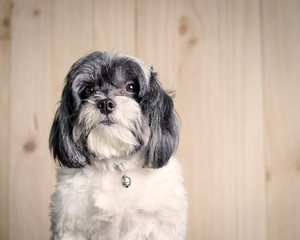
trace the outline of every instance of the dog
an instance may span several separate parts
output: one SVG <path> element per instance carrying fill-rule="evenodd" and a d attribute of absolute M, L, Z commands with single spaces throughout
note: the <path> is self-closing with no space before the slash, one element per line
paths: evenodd
<path fill-rule="evenodd" d="M 157 74 L 142 61 L 132 56 L 118 53 L 94 52 L 80 59 L 73 64 L 66 78 L 61 101 L 54 118 L 49 139 L 49 146 L 54 158 L 58 163 L 56 188 L 51 200 L 50 210 L 51 224 L 51 239 L 76 240 L 141 240 L 145 239 L 152 240 L 180 240 L 185 238 L 187 219 L 187 201 L 186 192 L 183 186 L 183 181 L 181 165 L 173 156 L 177 148 L 179 136 L 177 115 L 174 110 L 172 98 L 163 90 L 157 78 Z"/>

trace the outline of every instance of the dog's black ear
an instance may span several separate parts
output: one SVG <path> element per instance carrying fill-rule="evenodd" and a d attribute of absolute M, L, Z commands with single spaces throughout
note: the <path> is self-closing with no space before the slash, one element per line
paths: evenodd
<path fill-rule="evenodd" d="M 81 58 L 74 63 L 71 68 L 66 78 L 64 90 L 63 90 L 61 103 L 56 113 L 54 121 L 51 129 L 49 141 L 49 146 L 52 151 L 54 158 L 58 160 L 61 165 L 71 168 L 77 168 L 84 167 L 89 161 L 82 153 L 84 149 L 80 149 L 76 144 L 73 139 L 73 129 L 77 115 L 78 107 L 80 103 L 78 97 L 73 96 L 72 86 L 74 80 L 80 71 L 83 64 L 88 61 L 92 60 L 95 61 L 103 57 L 101 52 L 95 52 L 87 56 Z"/>
<path fill-rule="evenodd" d="M 49 140 L 49 146 L 52 151 L 54 158 L 58 160 L 61 165 L 71 168 L 80 168 L 85 166 L 87 162 L 87 158 L 83 155 L 74 142 L 72 133 L 74 124 L 74 114 L 72 114 L 72 110 L 74 102 L 70 99 L 72 95 L 71 90 L 66 84 L 63 93 L 61 104 L 57 110 L 51 130 Z"/>
<path fill-rule="evenodd" d="M 150 130 L 150 135 L 148 143 L 145 149 L 145 158 L 144 167 L 155 168 L 160 168 L 167 164 L 170 158 L 177 149 L 179 136 L 177 120 L 174 112 L 172 99 L 161 87 L 156 77 L 156 74 L 152 72 L 150 78 L 149 83 L 149 87 L 146 93 L 141 99 L 141 105 L 143 113 L 147 116 L 149 124 Z"/>

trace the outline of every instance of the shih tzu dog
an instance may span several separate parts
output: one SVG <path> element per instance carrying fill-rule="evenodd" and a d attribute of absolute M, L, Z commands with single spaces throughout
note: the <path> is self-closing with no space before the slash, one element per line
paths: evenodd
<path fill-rule="evenodd" d="M 187 202 L 185 189 L 182 184 L 183 179 L 180 163 L 172 156 L 178 146 L 178 128 L 172 100 L 161 87 L 154 72 L 140 60 L 134 57 L 121 54 L 95 52 L 78 60 L 71 68 L 67 76 L 60 105 L 56 113 L 52 127 L 49 142 L 54 158 L 58 160 L 60 166 L 57 171 L 57 183 L 55 192 L 52 197 L 51 210 L 51 225 L 52 239 L 77 240 L 115 240 L 119 239 L 134 240 L 152 239 L 159 240 L 179 240 L 185 238 L 187 215 Z"/>

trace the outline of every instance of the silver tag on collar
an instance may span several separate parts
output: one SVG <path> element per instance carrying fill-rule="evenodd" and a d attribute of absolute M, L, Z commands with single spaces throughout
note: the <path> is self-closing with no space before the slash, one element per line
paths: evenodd
<path fill-rule="evenodd" d="M 124 187 L 127 188 L 131 185 L 131 179 L 132 178 L 128 177 L 126 174 L 122 176 L 121 182 Z"/>

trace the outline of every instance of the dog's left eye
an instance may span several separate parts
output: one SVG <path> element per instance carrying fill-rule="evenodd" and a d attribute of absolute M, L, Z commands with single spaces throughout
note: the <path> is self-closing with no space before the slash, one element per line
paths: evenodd
<path fill-rule="evenodd" d="M 87 96 L 89 96 L 93 94 L 95 90 L 93 89 L 95 88 L 90 87 L 86 87 L 84 90 L 84 94 Z"/>
<path fill-rule="evenodd" d="M 139 86 L 137 84 L 131 83 L 126 86 L 126 91 L 130 93 L 138 93 L 139 89 Z"/>

